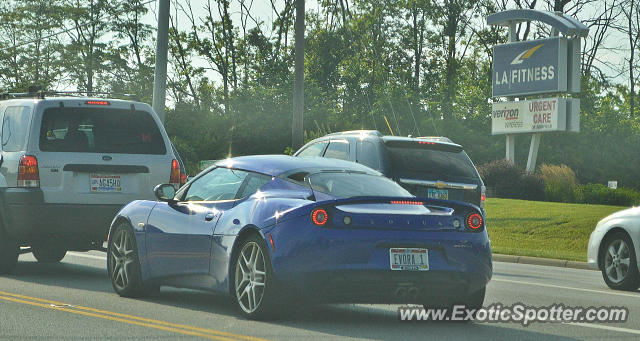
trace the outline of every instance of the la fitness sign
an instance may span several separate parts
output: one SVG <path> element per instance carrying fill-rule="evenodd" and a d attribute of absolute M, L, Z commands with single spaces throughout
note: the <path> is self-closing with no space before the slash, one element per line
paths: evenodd
<path fill-rule="evenodd" d="M 567 126 L 567 121 L 566 117 L 567 109 L 567 98 L 545 98 L 541 99 L 506 102 L 493 103 L 492 108 L 492 134 L 522 133 L 560 131 L 566 130 Z"/>
<path fill-rule="evenodd" d="M 494 97 L 504 96 L 529 95 L 543 93 L 567 92 L 567 39 L 563 37 L 555 37 L 553 38 L 536 40 L 498 45 L 494 46 L 493 77 L 493 84 L 492 88 Z"/>

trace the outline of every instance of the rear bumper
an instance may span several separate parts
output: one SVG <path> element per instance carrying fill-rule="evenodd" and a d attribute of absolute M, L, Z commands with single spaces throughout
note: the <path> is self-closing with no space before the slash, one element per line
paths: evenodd
<path fill-rule="evenodd" d="M 270 250 L 273 269 L 276 279 L 283 285 L 322 301 L 352 303 L 403 303 L 444 304 L 453 303 L 486 286 L 492 276 L 492 261 L 490 243 L 486 231 L 475 233 L 448 231 L 437 232 L 377 230 L 348 230 L 320 228 L 298 224 L 279 224 L 269 232 L 274 241 L 275 250 Z M 406 247 L 424 248 L 428 250 L 429 271 L 395 271 L 390 269 L 389 248 Z"/>
<path fill-rule="evenodd" d="M 356 303 L 399 304 L 405 303 L 414 304 L 424 304 L 446 306 L 453 303 L 462 303 L 469 294 L 484 287 L 489 280 L 490 275 L 478 273 L 469 273 L 445 271 L 419 271 L 404 272 L 385 270 L 346 270 L 344 271 L 326 271 L 314 273 L 308 273 L 302 276 L 298 276 L 298 280 L 287 282 L 283 284 L 290 289 L 319 302 Z"/>
<path fill-rule="evenodd" d="M 86 244 L 93 242 L 102 243 L 106 238 L 111 221 L 122 205 L 55 204 L 45 203 L 43 193 L 40 189 L 12 188 L 0 189 L 0 212 L 5 230 L 23 246 L 30 245 L 34 242 L 54 239 L 66 244 L 68 248 L 82 248 Z"/>

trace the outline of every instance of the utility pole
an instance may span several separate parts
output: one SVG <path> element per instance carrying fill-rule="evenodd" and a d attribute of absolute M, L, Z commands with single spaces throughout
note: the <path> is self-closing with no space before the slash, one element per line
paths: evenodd
<path fill-rule="evenodd" d="M 166 87 L 167 71 L 168 45 L 169 12 L 170 0 L 158 0 L 159 4 L 157 37 L 156 44 L 156 50 L 155 69 L 153 95 L 152 106 L 162 123 L 164 124 L 165 118 Z"/>
<path fill-rule="evenodd" d="M 293 108 L 292 127 L 292 150 L 298 150 L 303 145 L 303 123 L 304 101 L 304 70 L 305 32 L 305 0 L 296 0 L 296 15 L 294 27 L 295 29 L 295 43 L 294 47 L 295 51 L 294 82 Z"/>

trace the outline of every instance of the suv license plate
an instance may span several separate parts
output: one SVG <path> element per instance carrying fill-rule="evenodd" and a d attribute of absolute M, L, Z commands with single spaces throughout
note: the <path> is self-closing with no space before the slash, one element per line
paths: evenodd
<path fill-rule="evenodd" d="M 448 200 L 448 190 L 446 189 L 435 189 L 429 188 L 427 193 L 427 197 L 429 198 L 436 199 Z"/>
<path fill-rule="evenodd" d="M 90 188 L 91 192 L 122 192 L 121 179 L 120 175 L 103 175 L 91 174 L 90 179 Z"/>
<path fill-rule="evenodd" d="M 391 270 L 418 271 L 425 271 L 429 270 L 428 251 L 427 249 L 419 248 L 389 248 L 390 262 L 390 266 Z"/>

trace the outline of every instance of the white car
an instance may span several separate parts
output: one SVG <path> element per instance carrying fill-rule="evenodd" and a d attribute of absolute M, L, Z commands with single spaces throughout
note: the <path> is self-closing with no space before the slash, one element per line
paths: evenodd
<path fill-rule="evenodd" d="M 618 290 L 636 290 L 640 285 L 640 270 L 637 260 L 637 256 L 640 252 L 640 207 L 633 207 L 610 215 L 601 220 L 591 234 L 588 246 L 588 263 L 591 268 L 601 270 L 605 282 L 610 288 Z"/>
<path fill-rule="evenodd" d="M 82 251 L 102 248 L 112 219 L 122 206 L 136 199 L 154 199 L 153 187 L 160 183 L 172 183 L 177 189 L 185 178 L 180 166 L 179 158 L 174 151 L 163 126 L 151 107 L 144 103 L 113 99 L 54 97 L 37 96 L 39 98 L 25 98 L 0 101 L 0 114 L 2 124 L 0 131 L 0 274 L 12 272 L 20 253 L 31 251 L 39 262 L 59 262 L 69 250 Z"/>

